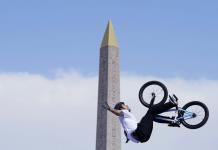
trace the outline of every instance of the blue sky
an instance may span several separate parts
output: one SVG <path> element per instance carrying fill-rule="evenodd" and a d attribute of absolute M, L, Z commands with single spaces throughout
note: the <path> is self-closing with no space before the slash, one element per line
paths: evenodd
<path fill-rule="evenodd" d="M 218 2 L 214 0 L 200 1 L 202 0 L 185 0 L 181 1 L 165 0 L 147 1 L 149 0 L 129 1 L 119 1 L 115 0 L 105 1 L 95 0 L 89 1 L 79 0 L 75 1 L 65 0 L 39 0 L 35 1 L 31 0 L 9 0 L 0 2 L 0 72 L 27 72 L 41 74 L 49 76 L 57 70 L 76 70 L 85 74 L 98 74 L 99 50 L 100 45 L 108 19 L 112 19 L 116 34 L 120 44 L 120 50 L 121 70 L 132 74 L 149 75 L 164 77 L 179 77 L 191 79 L 196 78 L 218 79 L 218 62 L 217 58 L 218 54 Z"/>

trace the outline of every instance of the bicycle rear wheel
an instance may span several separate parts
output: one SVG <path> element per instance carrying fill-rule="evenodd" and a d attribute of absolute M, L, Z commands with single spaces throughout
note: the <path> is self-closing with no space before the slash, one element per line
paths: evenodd
<path fill-rule="evenodd" d="M 153 104 L 157 105 L 165 103 L 165 102 L 167 99 L 168 95 L 168 91 L 165 85 L 162 83 L 158 81 L 150 81 L 146 83 L 140 88 L 139 95 L 139 99 L 142 104 L 143 106 L 144 104 L 144 106 L 149 108 L 151 101 L 153 93 L 154 95 L 155 93 L 155 100 Z"/>
<path fill-rule="evenodd" d="M 186 111 L 182 113 L 182 116 L 185 118 L 180 122 L 187 128 L 192 129 L 196 129 L 201 127 L 208 121 L 209 115 L 209 111 L 207 107 L 204 103 L 197 101 L 194 101 L 190 102 L 185 105 L 184 105 L 182 109 Z"/>

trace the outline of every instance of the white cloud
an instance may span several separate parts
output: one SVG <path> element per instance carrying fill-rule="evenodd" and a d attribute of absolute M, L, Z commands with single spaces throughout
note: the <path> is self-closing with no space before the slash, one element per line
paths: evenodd
<path fill-rule="evenodd" d="M 55 78 L 50 79 L 41 75 L 22 73 L 0 73 L 0 149 L 9 150 L 45 150 L 49 149 L 58 150 L 73 150 L 95 149 L 96 115 L 98 76 L 84 76 L 76 72 L 70 73 L 59 72 Z M 216 124 L 218 120 L 215 114 L 218 113 L 218 101 L 215 100 L 218 98 L 218 81 L 214 80 L 199 79 L 193 80 L 187 80 L 178 78 L 170 79 L 166 79 L 125 74 L 121 76 L 121 99 L 126 101 L 131 106 L 133 111 L 138 119 L 148 110 L 142 106 L 138 100 L 138 90 L 143 83 L 153 79 L 162 81 L 167 85 L 169 92 L 177 94 L 182 105 L 186 102 L 193 100 L 200 100 L 206 103 L 210 110 L 210 117 L 208 122 L 203 128 L 196 130 L 188 130 L 183 127 L 179 129 L 175 128 L 170 128 L 165 125 L 155 124 L 153 135 L 148 143 L 142 144 L 123 144 L 123 149 L 129 150 L 132 149 L 155 149 L 159 148 L 164 149 L 175 149 L 179 150 L 196 148 L 200 150 L 205 148 L 210 149 L 215 149 L 218 136 L 216 133 Z"/>

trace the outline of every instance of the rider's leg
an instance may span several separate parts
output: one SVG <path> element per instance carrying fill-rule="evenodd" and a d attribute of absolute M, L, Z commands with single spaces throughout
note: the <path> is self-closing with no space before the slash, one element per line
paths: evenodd
<path fill-rule="evenodd" d="M 167 103 L 159 105 L 153 105 L 152 108 L 151 106 L 149 110 L 154 114 L 152 115 L 156 115 L 164 112 L 176 106 L 176 105 L 170 102 L 167 102 Z"/>
<path fill-rule="evenodd" d="M 141 142 L 145 142 L 149 140 L 153 129 L 153 125 L 154 117 L 158 114 L 165 112 L 165 111 L 170 109 L 171 108 L 176 106 L 173 103 L 169 102 L 161 105 L 154 105 L 149 109 L 144 117 L 143 117 L 138 125 L 137 129 L 133 132 L 133 136 L 138 140 Z"/>
<path fill-rule="evenodd" d="M 133 132 L 133 136 L 138 140 L 141 142 L 145 142 L 149 140 L 153 129 L 153 122 L 154 116 L 152 112 L 148 110 L 145 116 L 143 117 L 138 125 L 137 129 Z"/>

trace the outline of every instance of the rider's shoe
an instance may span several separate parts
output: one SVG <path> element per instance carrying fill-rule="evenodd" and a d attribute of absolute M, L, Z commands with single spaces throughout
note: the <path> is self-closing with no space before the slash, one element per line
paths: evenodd
<path fill-rule="evenodd" d="M 180 124 L 177 122 L 173 122 L 167 125 L 170 127 L 180 127 Z"/>
<path fill-rule="evenodd" d="M 173 96 L 170 96 L 169 94 L 169 101 L 175 105 L 178 106 L 178 99 L 173 93 Z"/>

